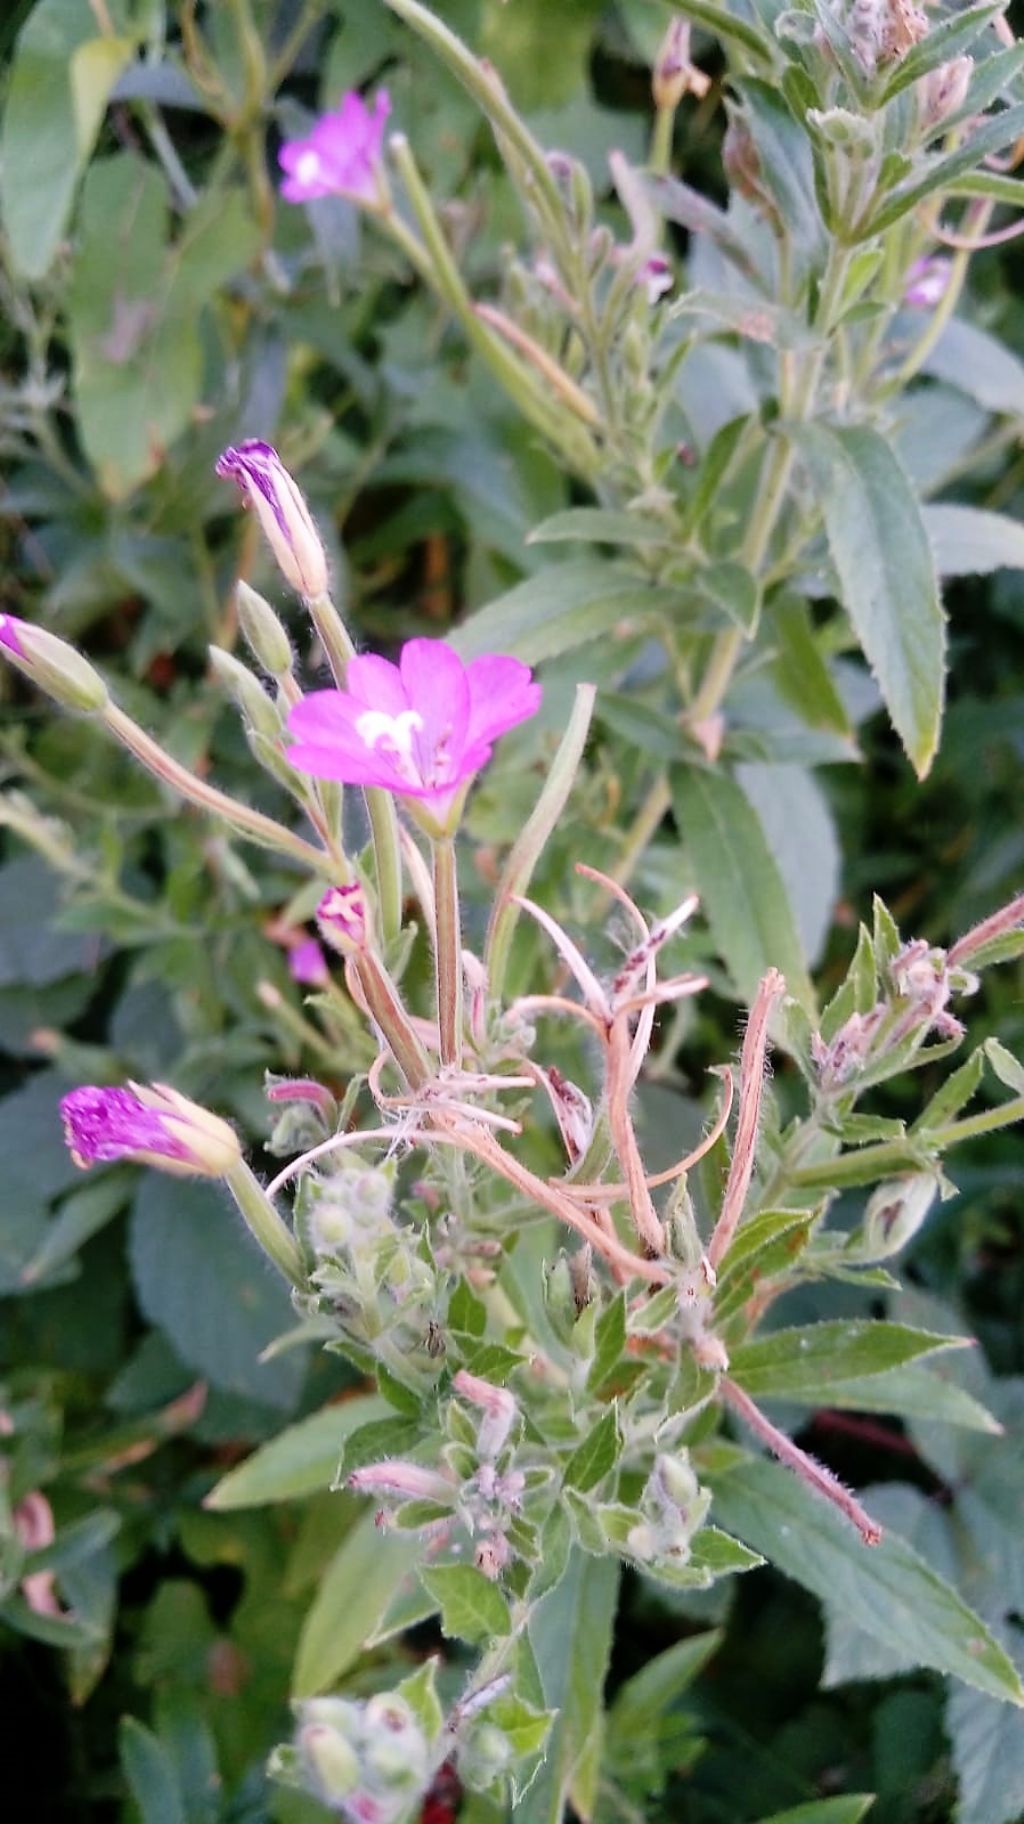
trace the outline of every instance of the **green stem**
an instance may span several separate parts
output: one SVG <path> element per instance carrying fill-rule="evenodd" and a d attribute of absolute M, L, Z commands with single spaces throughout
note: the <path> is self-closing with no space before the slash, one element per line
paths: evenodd
<path fill-rule="evenodd" d="M 300 1249 L 293 1235 L 244 1160 L 240 1161 L 225 1174 L 225 1181 L 251 1233 L 259 1245 L 289 1281 L 297 1287 L 305 1286 L 306 1278 Z"/>
<path fill-rule="evenodd" d="M 289 856 L 320 875 L 334 880 L 337 871 L 329 855 L 273 819 L 236 800 L 205 782 L 175 759 L 118 707 L 111 703 L 104 709 L 102 719 L 110 732 L 152 774 L 199 808 L 221 818 L 238 834 L 264 847 Z"/>
<path fill-rule="evenodd" d="M 805 1189 L 839 1187 L 846 1184 L 867 1183 L 893 1172 L 897 1173 L 920 1168 L 922 1156 L 904 1141 L 896 1140 L 858 1149 L 822 1163 L 794 1169 L 787 1174 L 788 1184 Z M 928 1153 L 940 1154 L 957 1145 L 1002 1129 L 1024 1118 L 1024 1095 L 978 1114 L 913 1136 Z"/>
<path fill-rule="evenodd" d="M 442 1064 L 460 1067 L 462 1060 L 463 1012 L 463 978 L 461 932 L 455 847 L 452 838 L 437 839 L 432 845 L 435 910 L 435 955 L 438 1023 Z"/>
<path fill-rule="evenodd" d="M 430 1061 L 410 1022 L 395 985 L 378 957 L 366 950 L 355 961 L 355 969 L 370 1014 L 384 1035 L 395 1059 L 410 1088 L 416 1090 L 422 1088 L 432 1077 Z"/>
<path fill-rule="evenodd" d="M 649 157 L 649 167 L 654 176 L 666 176 L 670 173 L 673 141 L 673 133 L 676 110 L 674 107 L 659 107 L 656 111 Z"/>

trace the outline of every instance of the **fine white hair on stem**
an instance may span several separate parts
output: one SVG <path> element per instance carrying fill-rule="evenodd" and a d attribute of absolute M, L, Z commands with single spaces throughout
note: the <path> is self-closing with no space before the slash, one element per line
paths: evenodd
<path fill-rule="evenodd" d="M 708 1245 L 707 1254 L 712 1266 L 717 1268 L 729 1248 L 742 1214 L 753 1172 L 762 1099 L 769 1023 L 774 1006 L 785 990 L 785 980 L 778 970 L 770 969 L 761 980 L 751 1011 L 741 1053 L 738 1118 L 732 1159 L 720 1213 Z"/>

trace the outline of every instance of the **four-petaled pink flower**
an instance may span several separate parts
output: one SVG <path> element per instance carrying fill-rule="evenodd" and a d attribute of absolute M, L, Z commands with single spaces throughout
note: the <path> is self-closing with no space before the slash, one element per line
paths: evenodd
<path fill-rule="evenodd" d="M 494 740 L 537 712 L 542 694 L 528 667 L 511 657 L 485 656 L 465 664 L 444 641 L 418 638 L 405 643 L 397 666 L 377 655 L 360 655 L 349 662 L 345 689 L 310 693 L 290 711 L 289 728 L 295 742 L 287 754 L 293 766 L 314 776 L 348 784 L 380 787 L 421 803 L 425 822 L 434 834 L 448 833 L 456 822 L 469 781 L 488 761 Z"/>
<path fill-rule="evenodd" d="M 345 94 L 337 111 L 321 115 L 307 137 L 285 142 L 280 148 L 279 162 L 286 175 L 281 187 L 282 197 L 289 202 L 302 203 L 332 195 L 346 196 L 371 205 L 379 199 L 383 136 L 391 102 L 385 90 L 378 91 L 371 109 L 354 90 Z"/>
<path fill-rule="evenodd" d="M 127 1087 L 84 1086 L 68 1093 L 60 1103 L 66 1140 L 76 1164 L 84 1168 L 97 1163 L 125 1160 L 152 1165 L 176 1175 L 222 1176 L 241 1159 L 238 1137 L 226 1122 L 165 1085 L 144 1086 L 132 1084 Z"/>

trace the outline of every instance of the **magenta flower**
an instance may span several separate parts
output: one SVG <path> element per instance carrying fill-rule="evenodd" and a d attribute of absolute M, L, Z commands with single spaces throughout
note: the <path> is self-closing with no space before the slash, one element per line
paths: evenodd
<path fill-rule="evenodd" d="M 261 440 L 250 439 L 224 450 L 214 468 L 218 477 L 236 482 L 247 505 L 254 509 L 281 572 L 291 587 L 309 600 L 326 593 L 328 583 L 326 555 L 304 497 L 272 445 Z"/>
<path fill-rule="evenodd" d="M 289 728 L 296 743 L 287 753 L 293 766 L 311 775 L 356 785 L 380 787 L 421 803 L 434 834 L 449 831 L 457 819 L 469 780 L 488 762 L 496 738 L 537 712 L 542 694 L 528 667 L 511 657 L 483 656 L 466 665 L 443 640 L 413 639 L 404 645 L 398 666 L 376 655 L 359 655 L 349 663 L 345 689 L 310 693 L 290 711 Z"/>
<path fill-rule="evenodd" d="M 303 203 L 335 194 L 371 204 L 379 200 L 383 135 L 391 104 L 385 90 L 378 91 L 371 110 L 356 91 L 346 92 L 337 111 L 326 113 L 317 120 L 308 137 L 285 142 L 280 148 L 279 162 L 286 175 L 280 194 L 288 202 Z"/>
<path fill-rule="evenodd" d="M 291 977 L 297 984 L 318 987 L 324 987 L 330 978 L 325 957 L 320 945 L 315 939 L 310 938 L 295 945 L 288 953 L 288 967 Z"/>
<path fill-rule="evenodd" d="M 153 1165 L 175 1174 L 221 1177 L 241 1159 L 237 1136 L 226 1122 L 164 1085 L 145 1087 L 134 1084 L 124 1088 L 85 1086 L 72 1091 L 60 1101 L 66 1140 L 76 1164 L 84 1168 L 97 1163 L 125 1160 Z"/>

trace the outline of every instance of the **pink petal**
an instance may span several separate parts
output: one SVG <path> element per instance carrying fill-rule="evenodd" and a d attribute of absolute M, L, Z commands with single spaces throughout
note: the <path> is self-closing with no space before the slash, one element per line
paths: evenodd
<path fill-rule="evenodd" d="M 542 694 L 540 685 L 533 682 L 530 668 L 514 658 L 495 655 L 486 655 L 472 661 L 467 669 L 471 706 L 467 741 L 490 743 L 503 733 L 535 714 L 539 708 Z"/>
<path fill-rule="evenodd" d="M 453 649 L 441 640 L 413 639 L 404 644 L 400 659 L 401 675 L 409 703 L 423 718 L 423 726 L 416 738 L 415 745 L 424 778 L 438 777 L 437 766 L 441 762 L 444 775 L 454 783 L 465 776 L 461 763 L 470 713 L 470 692 L 464 665 Z"/>
<path fill-rule="evenodd" d="M 344 784 L 379 787 L 397 792 L 408 793 L 411 789 L 398 770 L 388 764 L 387 759 L 363 745 L 357 750 L 337 741 L 329 743 L 299 743 L 288 748 L 285 755 L 293 767 L 314 777 L 333 780 Z"/>
<path fill-rule="evenodd" d="M 391 662 L 376 654 L 361 654 L 349 661 L 346 678 L 347 691 L 361 708 L 371 708 L 395 717 L 410 708 L 410 703 L 399 668 Z"/>

